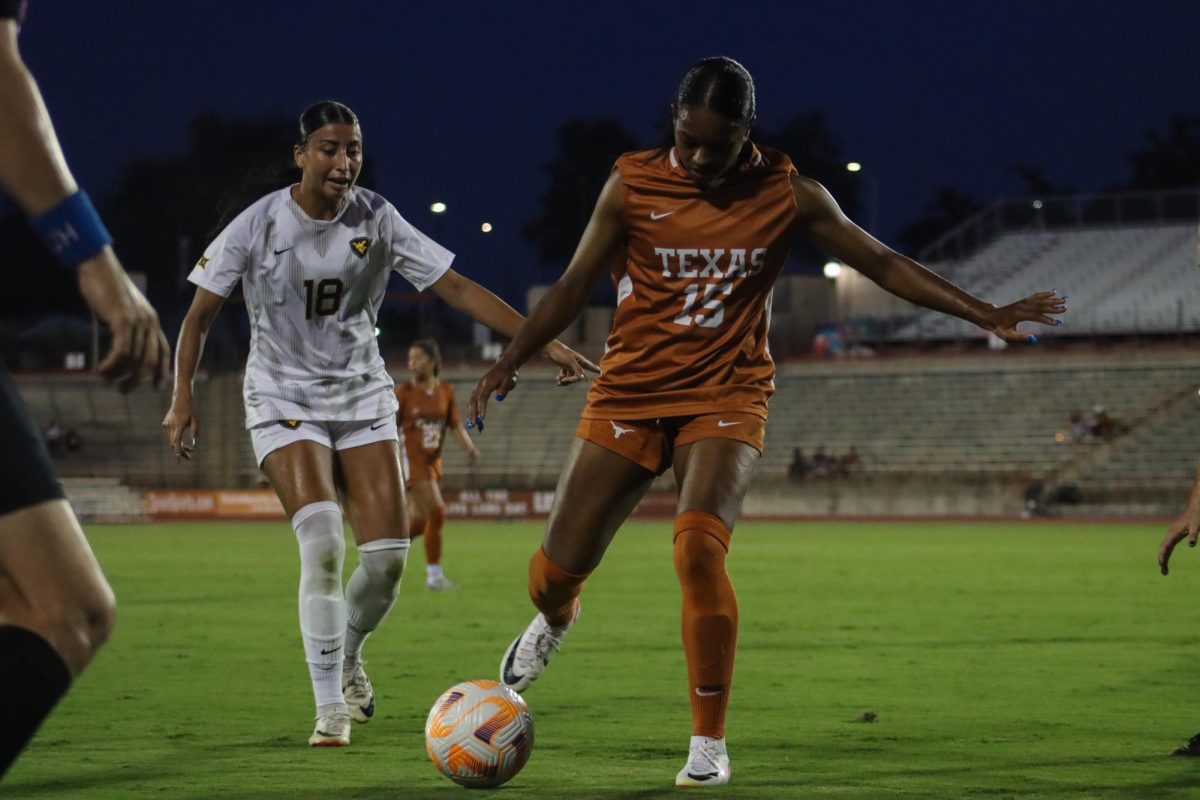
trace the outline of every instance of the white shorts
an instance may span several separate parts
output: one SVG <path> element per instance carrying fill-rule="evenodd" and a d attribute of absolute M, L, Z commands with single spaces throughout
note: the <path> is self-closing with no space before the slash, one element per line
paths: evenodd
<path fill-rule="evenodd" d="M 343 421 L 278 421 L 263 423 L 251 429 L 250 433 L 256 460 L 260 467 L 267 456 L 272 452 L 297 441 L 308 440 L 316 442 L 334 450 L 344 450 L 381 441 L 399 441 L 395 415 L 389 415 L 375 420 Z"/>

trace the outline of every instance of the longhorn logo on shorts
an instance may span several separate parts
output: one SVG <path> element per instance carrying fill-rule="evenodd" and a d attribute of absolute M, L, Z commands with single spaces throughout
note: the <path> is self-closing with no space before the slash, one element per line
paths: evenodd
<path fill-rule="evenodd" d="M 359 238 L 352 239 L 349 244 L 353 252 L 360 258 L 365 257 L 370 244 L 369 238 L 365 237 L 357 237 Z"/>
<path fill-rule="evenodd" d="M 610 420 L 610 423 L 614 431 L 614 435 L 616 439 L 620 439 L 622 435 L 633 432 L 633 429 L 628 429 L 618 426 L 615 422 Z"/>

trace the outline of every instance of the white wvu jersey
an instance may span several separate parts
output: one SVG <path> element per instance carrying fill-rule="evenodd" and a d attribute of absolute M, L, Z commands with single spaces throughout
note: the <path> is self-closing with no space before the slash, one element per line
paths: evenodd
<path fill-rule="evenodd" d="M 393 269 L 423 292 L 448 270 L 454 255 L 414 228 L 379 194 L 357 187 L 351 189 L 340 214 L 330 222 L 311 219 L 292 198 L 290 187 L 266 195 L 235 218 L 208 248 L 187 279 L 208 291 L 227 297 L 241 279 L 251 327 L 251 340 L 244 385 L 246 428 L 279 420 L 374 420 L 394 414 L 397 408 L 392 382 L 379 351 L 375 333 L 377 315 Z"/>

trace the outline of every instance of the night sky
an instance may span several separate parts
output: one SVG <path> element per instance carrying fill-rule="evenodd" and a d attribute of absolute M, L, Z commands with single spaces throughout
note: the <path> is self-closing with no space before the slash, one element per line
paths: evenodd
<path fill-rule="evenodd" d="M 1093 190 L 1126 177 L 1125 152 L 1138 146 L 1145 128 L 1163 128 L 1170 112 L 1200 113 L 1200 3 L 1189 0 L 937 0 L 770 2 L 262 2 L 32 0 L 21 41 L 80 183 L 103 196 L 123 162 L 134 156 L 182 151 L 188 119 L 205 110 L 237 116 L 296 115 L 311 101 L 335 97 L 354 108 L 363 124 L 365 145 L 377 162 L 379 188 L 409 219 L 459 253 L 458 269 L 513 299 L 529 281 L 549 278 L 517 231 L 537 213 L 537 200 L 546 183 L 541 167 L 555 155 L 555 129 L 574 117 L 615 116 L 648 145 L 683 72 L 700 57 L 725 53 L 745 63 L 757 82 L 759 120 L 770 127 L 798 110 L 825 109 L 847 158 L 860 161 L 878 183 L 880 233 L 885 240 L 918 215 L 934 186 L 955 185 L 988 200 L 1020 192 L 1010 168 L 1019 161 L 1043 167 L 1057 183 Z M 438 230 L 427 207 L 438 198 L 451 208 Z M 497 227 L 486 237 L 478 228 L 485 219 Z"/>

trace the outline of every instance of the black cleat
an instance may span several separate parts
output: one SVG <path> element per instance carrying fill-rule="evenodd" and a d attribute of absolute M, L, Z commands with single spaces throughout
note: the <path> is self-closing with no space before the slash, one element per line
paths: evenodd
<path fill-rule="evenodd" d="M 1200 732 L 1189 739 L 1188 744 L 1177 749 L 1172 754 L 1173 756 L 1200 757 Z"/>

